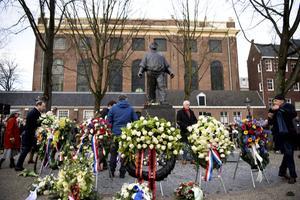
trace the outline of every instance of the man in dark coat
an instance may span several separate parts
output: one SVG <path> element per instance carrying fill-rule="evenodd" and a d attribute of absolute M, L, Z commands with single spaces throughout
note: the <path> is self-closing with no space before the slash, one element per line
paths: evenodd
<path fill-rule="evenodd" d="M 107 117 L 109 111 L 114 104 L 116 104 L 116 101 L 112 100 L 108 102 L 107 107 L 108 108 L 104 108 L 100 113 L 100 117 L 104 119 Z"/>
<path fill-rule="evenodd" d="M 170 66 L 166 60 L 164 56 L 157 52 L 157 47 L 158 47 L 157 43 L 153 42 L 149 47 L 150 51 L 146 53 L 140 64 L 140 69 L 137 76 L 142 77 L 143 72 L 147 72 L 147 93 L 148 103 L 155 103 L 156 101 L 156 90 L 157 88 L 160 95 L 160 103 L 162 104 L 166 104 L 166 84 L 165 73 L 169 74 L 171 78 L 174 78 L 174 75 L 172 71 Z"/>
<path fill-rule="evenodd" d="M 37 100 L 36 103 L 35 107 L 27 114 L 26 121 L 25 130 L 22 136 L 22 141 L 21 152 L 16 165 L 15 169 L 16 171 L 20 171 L 24 170 L 23 165 L 23 163 L 27 155 L 36 144 L 35 132 L 37 128 L 40 124 L 38 122 L 39 117 L 41 116 L 41 112 L 44 112 L 46 108 L 45 102 L 41 100 Z"/>
<path fill-rule="evenodd" d="M 112 126 L 112 132 L 114 137 L 119 137 L 121 134 L 121 128 L 126 127 L 127 123 L 135 121 L 138 119 L 136 114 L 133 109 L 130 105 L 127 100 L 127 98 L 125 95 L 121 95 L 120 94 L 118 103 L 113 106 L 109 111 L 107 118 L 109 122 Z M 110 153 L 111 153 L 110 162 L 110 168 L 112 176 L 114 177 L 114 173 L 117 165 L 118 147 L 118 142 L 114 140 L 115 141 L 111 148 Z M 122 159 L 121 161 L 120 174 L 120 178 L 124 178 L 125 176 L 126 170 L 124 165 L 123 164 Z"/>
<path fill-rule="evenodd" d="M 177 114 L 177 124 L 179 125 L 181 132 L 182 139 L 181 139 L 183 143 L 185 143 L 183 158 L 185 164 L 185 161 L 191 159 L 189 158 L 188 157 L 188 151 L 189 151 L 187 147 L 189 146 L 188 144 L 188 140 L 187 138 L 189 134 L 187 130 L 187 127 L 197 123 L 197 118 L 196 118 L 194 113 L 190 108 L 190 102 L 186 100 L 183 103 L 183 108 L 178 111 Z"/>
<path fill-rule="evenodd" d="M 284 177 L 289 179 L 287 183 L 293 184 L 296 182 L 297 174 L 296 174 L 294 158 L 294 144 L 296 133 L 293 124 L 293 120 L 297 115 L 295 108 L 292 104 L 286 103 L 283 95 L 276 95 L 273 101 L 274 105 L 268 114 L 270 125 L 273 125 L 272 130 L 278 133 L 278 137 L 279 137 L 278 141 L 280 141 L 279 145 L 280 149 L 284 156 L 280 167 L 279 168 L 279 176 Z M 287 169 L 289 169 L 289 173 L 290 177 L 287 176 Z"/>

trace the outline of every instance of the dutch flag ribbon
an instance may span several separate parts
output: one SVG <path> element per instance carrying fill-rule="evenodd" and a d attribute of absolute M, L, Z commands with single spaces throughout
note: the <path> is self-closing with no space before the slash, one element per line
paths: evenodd
<path fill-rule="evenodd" d="M 207 164 L 206 171 L 204 179 L 206 181 L 210 181 L 212 177 L 213 169 L 213 164 L 215 160 L 216 162 L 219 166 L 222 166 L 222 162 L 218 153 L 216 150 L 217 149 L 210 149 L 208 152 L 209 161 L 208 159 Z"/>

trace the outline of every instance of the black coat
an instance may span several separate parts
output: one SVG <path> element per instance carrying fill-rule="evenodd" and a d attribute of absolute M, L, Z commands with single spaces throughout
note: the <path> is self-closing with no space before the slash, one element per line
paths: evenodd
<path fill-rule="evenodd" d="M 35 136 L 36 128 L 40 126 L 40 122 L 38 120 L 41 115 L 41 113 L 35 108 L 32 109 L 32 110 L 28 112 L 26 119 L 26 123 L 24 132 L 22 136 L 22 145 L 27 146 L 34 146 L 36 142 Z"/>
<path fill-rule="evenodd" d="M 188 115 L 185 111 L 184 109 L 180 109 L 177 113 L 177 123 L 179 126 L 181 131 L 182 141 L 186 142 L 188 141 L 187 138 L 188 134 L 187 133 L 187 127 L 192 125 L 196 123 L 197 123 L 197 118 L 195 116 L 194 112 L 190 109 L 189 108 L 190 114 L 190 118 Z"/>
<path fill-rule="evenodd" d="M 292 104 L 286 103 L 284 103 L 279 109 L 274 111 L 272 110 L 268 111 L 274 114 L 273 115 L 272 119 L 269 119 L 269 124 L 272 125 L 272 133 L 276 135 L 277 134 L 281 139 L 282 140 L 289 140 L 291 143 L 295 138 L 295 131 L 296 131 L 293 124 L 293 120 L 297 115 L 295 108 Z M 279 112 L 282 114 L 284 121 L 288 130 L 288 134 L 284 134 L 279 133 L 279 129 L 278 125 L 277 116 Z"/>

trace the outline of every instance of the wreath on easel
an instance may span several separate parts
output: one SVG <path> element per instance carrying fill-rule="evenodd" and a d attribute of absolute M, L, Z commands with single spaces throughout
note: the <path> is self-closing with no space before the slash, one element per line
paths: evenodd
<path fill-rule="evenodd" d="M 145 180 L 151 179 L 151 172 L 156 181 L 160 181 L 167 177 L 175 167 L 176 160 L 176 156 L 182 152 L 181 148 L 182 146 L 179 140 L 181 139 L 180 130 L 171 126 L 171 123 L 164 119 L 160 119 L 157 117 L 150 117 L 146 118 L 142 117 L 140 119 L 132 123 L 128 123 L 126 127 L 122 129 L 122 133 L 118 140 L 119 140 L 119 151 L 123 160 L 125 161 L 127 170 L 130 175 L 137 178 L 141 178 Z M 143 170 L 143 166 L 148 167 L 148 170 Z M 153 168 L 158 169 L 152 172 Z"/>

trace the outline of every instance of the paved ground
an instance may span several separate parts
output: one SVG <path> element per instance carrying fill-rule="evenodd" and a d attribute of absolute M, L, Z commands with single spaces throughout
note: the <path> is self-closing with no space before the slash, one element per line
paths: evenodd
<path fill-rule="evenodd" d="M 222 171 L 222 176 L 228 193 L 226 194 L 223 189 L 218 178 L 214 178 L 211 182 L 202 182 L 202 187 L 207 199 L 212 200 L 218 199 L 231 200 L 238 200 L 242 199 L 246 200 L 250 199 L 263 200 L 300 200 L 300 178 L 294 186 L 289 184 L 285 181 L 277 176 L 277 170 L 281 160 L 282 155 L 270 153 L 270 163 L 266 170 L 266 174 L 270 182 L 268 185 L 265 179 L 260 183 L 256 183 L 256 188 L 254 189 L 252 185 L 249 166 L 245 162 L 241 161 L 238 168 L 235 181 L 233 178 L 234 169 L 237 163 L 229 162 L 224 165 Z M 19 177 L 15 171 L 8 168 L 8 162 L 5 162 L 0 170 L 0 200 L 24 200 L 28 194 L 28 190 L 27 190 L 33 181 L 33 178 Z M 158 199 L 174 199 L 173 191 L 183 181 L 195 180 L 196 172 L 192 164 L 183 165 L 178 161 L 174 170 L 170 176 L 165 180 L 161 182 L 164 194 L 162 197 L 158 184 L 157 187 L 157 195 Z M 127 175 L 125 179 L 121 179 L 117 176 L 112 180 L 108 177 L 108 172 L 104 171 L 99 174 L 98 189 L 103 199 L 112 199 L 112 197 L 121 187 L 124 182 L 134 182 L 134 179 Z M 296 156 L 300 154 L 299 151 L 295 155 L 296 165 L 298 176 L 300 173 L 300 159 Z M 287 192 L 292 192 L 295 196 L 287 196 Z M 26 165 L 24 166 L 32 169 L 34 165 Z M 37 199 L 48 199 L 45 197 L 40 197 Z M 236 156 L 230 160 L 236 159 L 238 157 Z M 46 170 L 44 174 L 49 173 Z M 256 179 L 256 174 L 253 175 Z"/>

